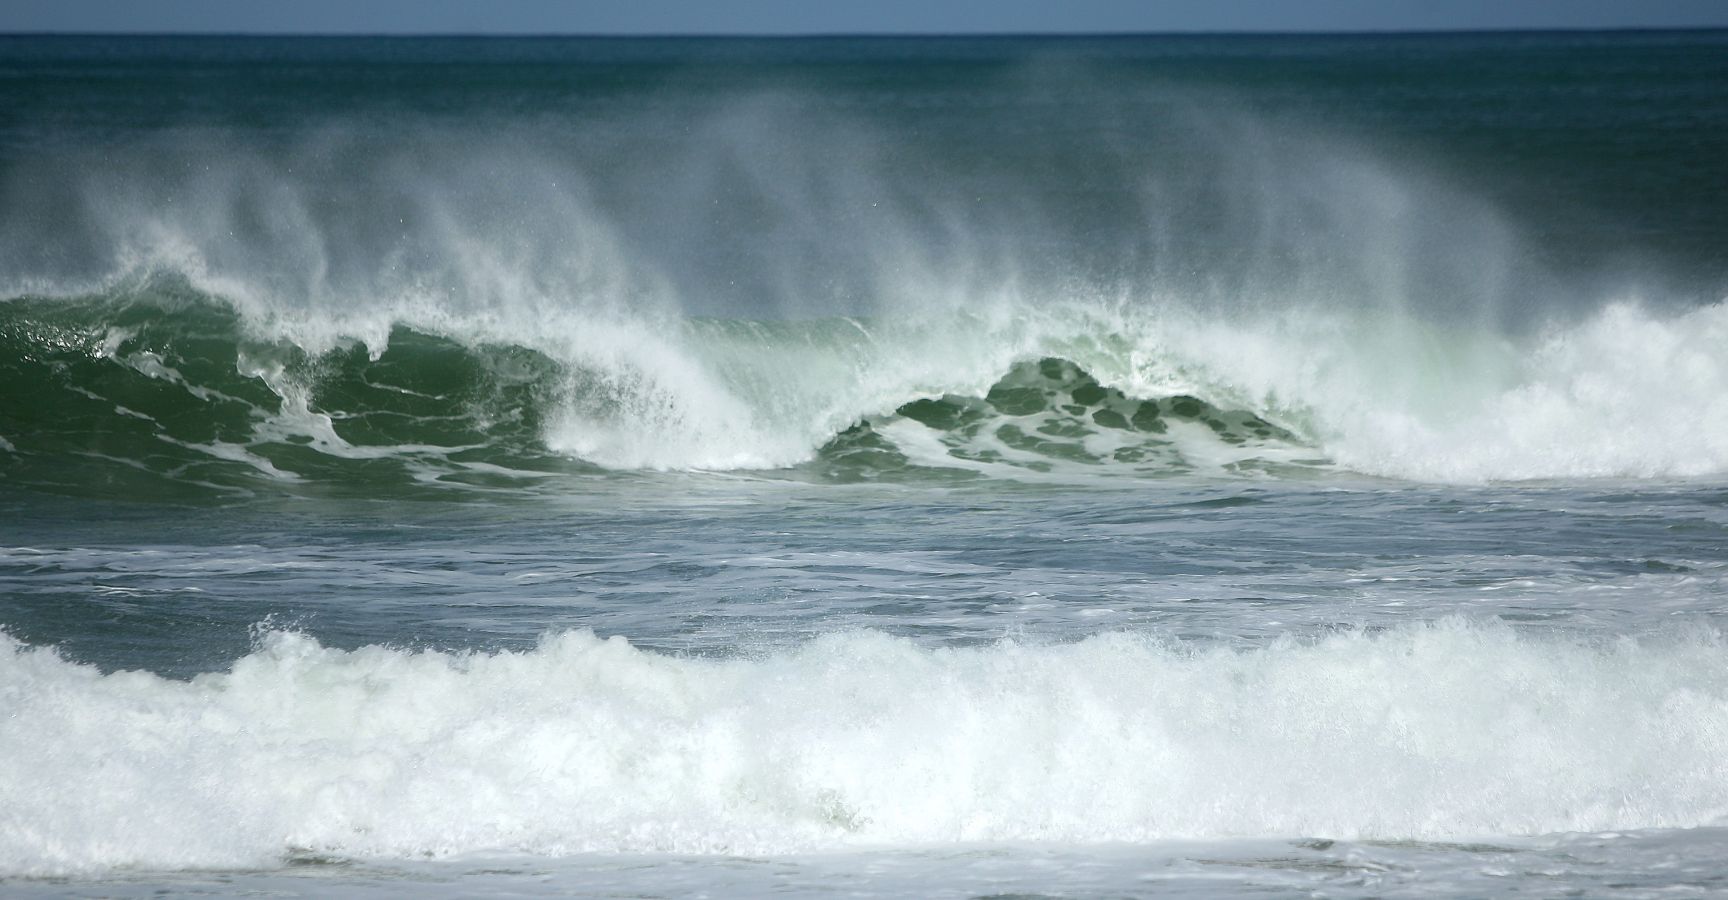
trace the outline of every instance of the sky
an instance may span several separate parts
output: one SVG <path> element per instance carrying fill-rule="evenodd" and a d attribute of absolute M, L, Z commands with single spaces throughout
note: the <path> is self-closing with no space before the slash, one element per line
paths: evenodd
<path fill-rule="evenodd" d="M 0 32 L 409 34 L 751 34 L 1183 32 L 1190 31 L 1366 31 L 1588 28 L 1728 27 L 1728 0 L 1310 0 L 907 0 L 441 0 L 0 0 Z"/>

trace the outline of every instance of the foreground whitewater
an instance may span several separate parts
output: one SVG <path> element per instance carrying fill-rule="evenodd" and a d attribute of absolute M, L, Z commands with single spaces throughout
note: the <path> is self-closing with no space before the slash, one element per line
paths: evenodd
<path fill-rule="evenodd" d="M 23 895 L 286 894 L 980 897 L 993 895 L 1670 896 L 1728 885 L 1728 290 L 1727 37 L 1703 34 L 756 41 L 0 38 L 0 650 L 0 892 Z"/>
<path fill-rule="evenodd" d="M 179 682 L 139 673 L 99 673 L 8 641 L 3 664 L 11 710 L 0 744 L 15 769 L 34 773 L 0 782 L 7 838 L 0 866 L 16 874 L 55 875 L 121 866 L 151 869 L 267 867 L 284 852 L 386 859 L 471 853 L 672 852 L 752 855 L 962 842 L 1130 842 L 1296 834 L 1348 839 L 1460 840 L 1488 835 L 1694 827 L 1719 821 L 1728 805 L 1722 758 L 1728 727 L 1728 660 L 1715 633 L 1597 646 L 1448 621 L 1378 634 L 1345 633 L 1307 644 L 1284 640 L 1256 650 L 1198 649 L 1116 633 L 1066 645 L 931 650 L 877 634 L 830 635 L 785 654 L 736 661 L 664 657 L 583 632 L 548 636 L 529 652 L 479 655 L 326 649 L 307 637 L 274 631 L 230 671 Z"/>

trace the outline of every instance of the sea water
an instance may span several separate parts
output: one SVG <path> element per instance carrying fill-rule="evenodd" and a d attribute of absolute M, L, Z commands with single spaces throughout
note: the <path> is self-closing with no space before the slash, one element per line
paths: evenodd
<path fill-rule="evenodd" d="M 1426 36 L 816 39 L 481 39 L 0 38 L 0 885 L 20 895 L 202 893 L 990 896 L 1702 894 L 1728 885 L 1728 97 L 1728 34 L 1674 33 Z"/>

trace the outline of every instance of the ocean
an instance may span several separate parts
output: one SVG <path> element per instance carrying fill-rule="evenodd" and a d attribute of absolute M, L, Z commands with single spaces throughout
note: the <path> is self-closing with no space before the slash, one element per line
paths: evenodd
<path fill-rule="evenodd" d="M 0 37 L 0 891 L 14 896 L 524 896 L 1189 897 L 1688 896 L 1728 892 L 1728 31 L 1399 35 L 712 39 Z"/>

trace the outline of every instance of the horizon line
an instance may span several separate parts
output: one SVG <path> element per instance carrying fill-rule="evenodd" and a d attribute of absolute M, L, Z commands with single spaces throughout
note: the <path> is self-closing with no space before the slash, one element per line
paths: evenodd
<path fill-rule="evenodd" d="M 1483 27 L 1388 29 L 1373 28 L 1296 30 L 1285 29 L 1245 30 L 1194 29 L 1155 31 L 1022 31 L 1014 30 L 949 32 L 927 31 L 695 32 L 646 32 L 624 31 L 593 32 L 355 31 L 166 31 L 0 30 L 0 37 L 110 38 L 242 38 L 403 39 L 426 38 L 455 39 L 720 39 L 761 40 L 837 39 L 965 39 L 1205 37 L 1316 37 L 1558 34 L 1669 33 L 1728 31 L 1728 23 L 1707 25 Z"/>

